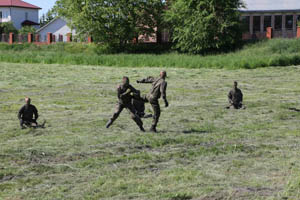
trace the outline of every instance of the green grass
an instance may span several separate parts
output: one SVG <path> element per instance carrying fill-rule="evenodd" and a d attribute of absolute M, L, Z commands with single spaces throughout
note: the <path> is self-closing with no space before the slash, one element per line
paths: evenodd
<path fill-rule="evenodd" d="M 291 107 L 300 108 L 299 102 L 300 86 L 299 77 L 300 67 L 261 68 L 252 70 L 198 69 L 168 69 L 168 95 L 170 103 L 170 108 L 162 108 L 162 115 L 157 134 L 141 133 L 125 110 L 110 130 L 105 129 L 105 124 L 115 109 L 116 98 L 115 89 L 122 76 L 126 75 L 130 77 L 134 86 L 146 93 L 150 90 L 150 85 L 137 85 L 133 81 L 145 76 L 158 74 L 161 68 L 115 68 L 91 66 L 83 66 L 15 64 L 0 63 L 0 86 L 0 199 L 92 199 L 169 199 L 173 200 L 198 199 L 300 199 L 300 162 L 299 157 L 300 145 L 300 113 L 287 109 Z M 47 118 L 47 128 L 35 130 L 20 130 L 16 116 L 25 96 L 32 96 L 33 102 L 39 109 L 41 116 L 40 122 Z M 238 80 L 245 96 L 246 110 L 227 110 L 223 108 L 227 105 L 226 95 L 230 88 L 233 80 Z M 150 129 L 151 119 L 145 119 L 145 128 Z M 147 113 L 151 112 L 150 105 L 146 106 Z"/>
<path fill-rule="evenodd" d="M 118 67 L 147 67 L 190 68 L 199 68 L 252 69 L 273 66 L 288 66 L 300 64 L 300 40 L 296 39 L 275 39 L 267 41 L 263 41 L 253 44 L 244 45 L 243 49 L 234 52 L 225 54 L 201 56 L 199 55 L 190 55 L 174 53 L 154 54 L 101 54 L 106 48 L 92 44 L 57 44 L 48 46 L 22 45 L 17 44 L 15 45 L 0 44 L 0 62 L 21 63 L 59 64 L 74 65 L 94 65 Z"/>

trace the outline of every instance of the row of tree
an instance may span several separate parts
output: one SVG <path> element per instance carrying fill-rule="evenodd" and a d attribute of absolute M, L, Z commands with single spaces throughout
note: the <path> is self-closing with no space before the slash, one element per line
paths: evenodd
<path fill-rule="evenodd" d="M 156 35 L 159 43 L 162 29 L 167 29 L 171 34 L 171 39 L 177 49 L 182 52 L 195 53 L 193 54 L 215 51 L 222 51 L 234 49 L 240 43 L 242 31 L 241 30 L 240 15 L 238 10 L 242 5 L 241 0 L 138 0 L 58 0 L 55 7 L 55 11 L 69 21 L 72 28 L 76 29 L 77 33 L 84 36 L 91 35 L 96 42 L 107 44 L 113 46 L 122 47 L 141 35 Z"/>

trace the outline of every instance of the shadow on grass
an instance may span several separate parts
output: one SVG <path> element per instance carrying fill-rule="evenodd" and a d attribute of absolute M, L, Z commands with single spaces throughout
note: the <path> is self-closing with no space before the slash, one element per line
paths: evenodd
<path fill-rule="evenodd" d="M 192 128 L 188 130 L 184 130 L 183 133 L 186 134 L 202 134 L 211 133 L 212 131 L 213 130 L 209 130 L 197 129 Z"/>

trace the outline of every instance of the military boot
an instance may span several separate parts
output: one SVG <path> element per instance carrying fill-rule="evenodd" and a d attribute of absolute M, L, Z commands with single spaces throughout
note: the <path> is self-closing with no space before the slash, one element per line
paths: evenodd
<path fill-rule="evenodd" d="M 153 125 L 150 129 L 150 133 L 151 132 L 157 133 L 156 127 L 154 126 Z"/>
<path fill-rule="evenodd" d="M 106 125 L 107 130 L 113 123 L 113 121 L 111 120 L 109 120 Z"/>
<path fill-rule="evenodd" d="M 140 126 L 140 131 L 145 132 L 145 128 L 144 130 L 143 126 Z"/>

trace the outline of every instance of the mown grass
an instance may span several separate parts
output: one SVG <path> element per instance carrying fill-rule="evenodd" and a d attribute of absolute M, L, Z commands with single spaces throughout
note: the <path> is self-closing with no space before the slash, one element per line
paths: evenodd
<path fill-rule="evenodd" d="M 114 110 L 116 101 L 116 86 L 123 75 L 129 76 L 134 86 L 146 93 L 150 89 L 148 85 L 137 85 L 133 81 L 145 76 L 158 74 L 161 68 L 114 68 L 94 66 L 85 66 L 30 64 L 16 64 L 0 63 L 0 100 L 0 199 L 142 199 L 169 199 L 173 200 L 198 199 L 300 199 L 300 189 L 299 153 L 300 133 L 299 128 L 300 112 L 290 111 L 289 107 L 300 108 L 299 102 L 300 86 L 299 77 L 300 67 L 283 67 L 248 70 L 202 69 L 168 69 L 168 95 L 170 103 L 170 108 L 162 108 L 162 117 L 158 128 L 159 134 L 140 133 L 125 110 L 111 129 L 107 130 L 104 126 Z M 40 121 L 47 120 L 47 128 L 35 130 L 20 130 L 16 116 L 19 108 L 23 103 L 23 96 L 30 96 L 40 111 L 41 117 Z M 226 95 L 230 88 L 233 80 L 238 80 L 245 96 L 246 110 L 227 110 L 223 108 L 227 105 Z M 150 129 L 151 119 L 145 119 L 145 128 Z M 151 112 L 150 105 L 146 106 L 147 113 Z"/>
<path fill-rule="evenodd" d="M 101 45 L 89 44 L 57 44 L 48 46 L 22 45 L 18 44 L 14 45 L 0 44 L 0 61 L 14 63 L 25 63 L 56 64 L 79 65 L 94 65 L 118 67 L 148 67 L 191 68 L 199 68 L 252 69 L 273 66 L 288 66 L 300 64 L 300 40 L 296 39 L 275 39 L 267 41 L 263 41 L 253 44 L 245 45 L 242 49 L 235 52 L 225 54 L 201 56 L 199 55 L 190 55 L 174 53 L 152 54 L 101 54 L 104 50 Z"/>

